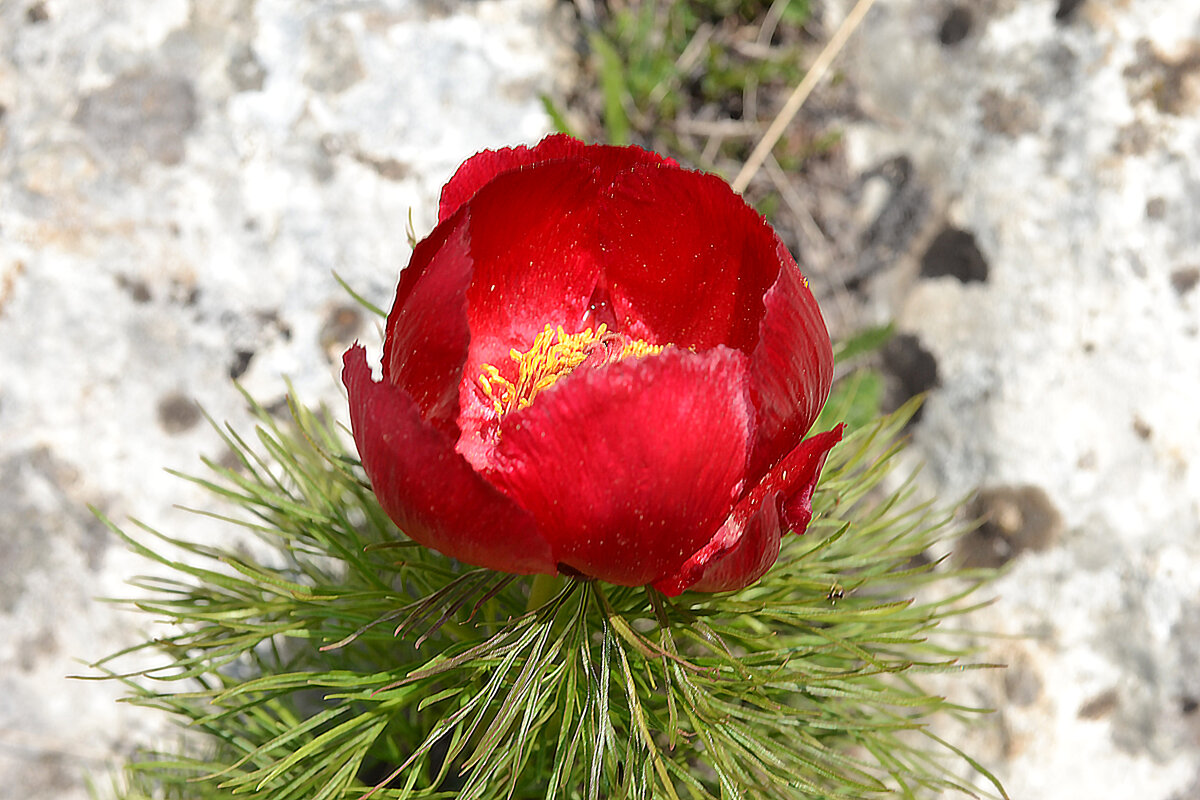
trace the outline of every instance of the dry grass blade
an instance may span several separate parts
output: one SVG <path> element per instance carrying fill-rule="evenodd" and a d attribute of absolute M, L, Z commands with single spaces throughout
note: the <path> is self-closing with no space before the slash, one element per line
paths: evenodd
<path fill-rule="evenodd" d="M 742 193 L 761 168 L 771 150 L 814 89 L 874 4 L 874 0 L 859 0 L 801 80 L 754 149 L 731 185 L 735 192 Z"/>

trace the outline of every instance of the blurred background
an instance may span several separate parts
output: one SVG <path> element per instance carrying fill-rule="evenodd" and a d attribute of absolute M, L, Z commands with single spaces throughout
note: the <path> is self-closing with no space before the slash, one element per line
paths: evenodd
<path fill-rule="evenodd" d="M 870 415 L 925 391 L 929 400 L 910 432 L 926 489 L 949 502 L 970 495 L 967 513 L 988 519 L 956 554 L 964 563 L 1006 568 L 972 627 L 1000 634 L 981 641 L 987 658 L 1010 665 L 954 681 L 965 699 L 997 710 L 954 740 L 1001 777 L 1014 798 L 1200 799 L 1200 8 L 1191 0 L 882 0 L 863 2 L 446 0 L 0 0 L 0 785 L 15 798 L 76 800 L 140 745 L 180 735 L 161 717 L 117 704 L 120 685 L 67 679 L 146 634 L 146 621 L 97 598 L 128 595 L 127 578 L 146 570 L 88 509 L 194 539 L 223 534 L 175 506 L 211 506 L 205 494 L 163 468 L 194 472 L 225 449 L 203 414 L 246 431 L 250 419 L 235 379 L 263 404 L 281 409 L 288 379 L 304 401 L 343 413 L 339 355 L 356 338 L 376 347 L 380 332 L 334 276 L 385 309 L 409 252 L 406 230 L 430 231 L 440 186 L 467 155 L 565 129 L 589 140 L 642 144 L 733 181 L 805 73 L 853 10 L 873 6 L 765 162 L 749 175 L 745 196 L 772 220 L 810 278 L 838 342 L 870 330 L 871 348 L 839 367 L 865 387 L 855 414 Z"/>

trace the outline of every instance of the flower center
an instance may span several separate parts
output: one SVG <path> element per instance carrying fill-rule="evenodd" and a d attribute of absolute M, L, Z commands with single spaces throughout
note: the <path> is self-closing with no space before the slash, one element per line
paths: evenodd
<path fill-rule="evenodd" d="M 512 349 L 509 355 L 517 365 L 515 382 L 505 378 L 497 367 L 491 364 L 483 364 L 478 380 L 485 396 L 491 401 L 498 417 L 530 406 L 537 395 L 586 362 L 597 368 L 630 357 L 638 358 L 663 352 L 665 345 L 655 345 L 617 333 L 608 331 L 604 323 L 596 329 L 588 328 L 576 334 L 566 334 L 561 326 L 555 329 L 548 325 L 536 337 L 530 349 L 524 352 Z"/>

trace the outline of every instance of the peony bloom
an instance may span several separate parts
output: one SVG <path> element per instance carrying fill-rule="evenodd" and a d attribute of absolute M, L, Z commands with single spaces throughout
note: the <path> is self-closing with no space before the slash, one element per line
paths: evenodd
<path fill-rule="evenodd" d="M 387 321 L 381 381 L 373 381 L 363 348 L 356 344 L 343 357 L 353 433 L 361 461 L 384 510 L 413 540 L 464 562 L 514 573 L 577 574 L 627 586 L 651 584 L 667 594 L 738 589 L 760 578 L 777 558 L 783 531 L 803 532 L 811 516 L 811 497 L 826 455 L 841 436 L 841 428 L 803 440 L 828 395 L 832 372 L 832 349 L 821 314 L 795 262 L 770 227 L 717 177 L 681 169 L 675 162 L 634 147 L 588 146 L 565 136 L 551 136 L 536 146 L 483 152 L 464 163 L 442 192 L 438 226 L 415 249 Z"/>

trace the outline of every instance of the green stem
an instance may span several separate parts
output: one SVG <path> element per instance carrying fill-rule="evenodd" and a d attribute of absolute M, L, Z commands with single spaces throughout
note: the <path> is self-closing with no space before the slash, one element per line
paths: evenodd
<path fill-rule="evenodd" d="M 526 608 L 527 612 L 540 608 L 556 596 L 562 589 L 564 585 L 564 578 L 557 576 L 540 574 L 535 575 L 530 587 L 530 592 Z"/>

